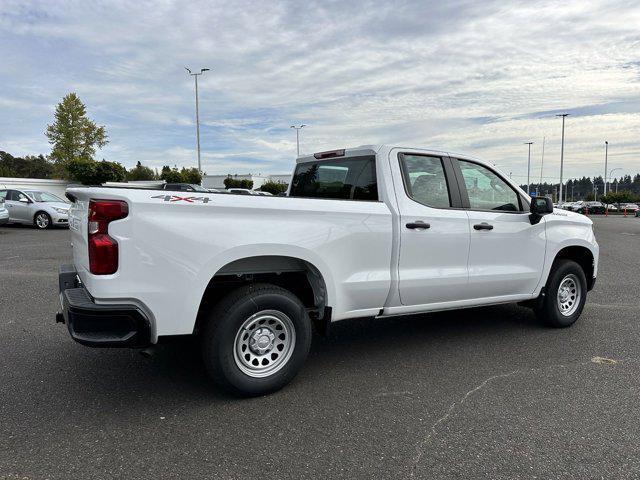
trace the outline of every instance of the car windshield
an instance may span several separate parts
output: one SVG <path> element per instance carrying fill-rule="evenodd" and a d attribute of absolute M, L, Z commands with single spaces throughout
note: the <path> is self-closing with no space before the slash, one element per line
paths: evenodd
<path fill-rule="evenodd" d="M 194 184 L 190 184 L 191 187 L 197 192 L 204 192 L 208 193 L 209 191 L 205 188 L 202 187 L 202 186 Z"/>
<path fill-rule="evenodd" d="M 29 191 L 25 192 L 36 202 L 54 202 L 61 203 L 59 202 L 65 203 L 64 200 L 52 194 L 47 192 L 35 191 Z"/>

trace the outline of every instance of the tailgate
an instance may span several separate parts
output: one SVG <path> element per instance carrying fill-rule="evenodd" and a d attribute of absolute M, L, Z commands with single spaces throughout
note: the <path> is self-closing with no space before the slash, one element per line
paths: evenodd
<path fill-rule="evenodd" d="M 89 271 L 88 248 L 87 244 L 88 234 L 88 230 L 87 223 L 89 199 L 87 195 L 82 195 L 79 189 L 67 189 L 69 196 L 74 200 L 69 211 L 69 228 L 71 236 L 71 242 L 73 253 L 73 262 L 82 280 L 84 274 Z"/>

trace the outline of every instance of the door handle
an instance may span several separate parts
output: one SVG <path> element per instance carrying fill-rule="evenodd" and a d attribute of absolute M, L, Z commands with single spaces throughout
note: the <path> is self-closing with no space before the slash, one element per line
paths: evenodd
<path fill-rule="evenodd" d="M 406 224 L 406 228 L 413 229 L 428 229 L 430 228 L 430 224 L 420 221 L 416 221 L 418 222 L 411 222 Z"/>
<path fill-rule="evenodd" d="M 483 222 L 479 224 L 475 224 L 473 228 L 476 230 L 491 230 L 494 228 L 493 225 L 491 225 L 485 222 Z"/>

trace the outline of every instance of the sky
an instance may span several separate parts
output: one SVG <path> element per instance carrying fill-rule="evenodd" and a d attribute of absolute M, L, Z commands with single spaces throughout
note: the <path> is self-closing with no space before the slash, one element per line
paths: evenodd
<path fill-rule="evenodd" d="M 291 172 L 297 155 L 293 124 L 309 124 L 301 132 L 301 153 L 369 144 L 387 143 L 464 153 L 486 159 L 525 184 L 527 172 L 527 142 L 532 142 L 531 181 L 540 180 L 543 141 L 545 137 L 543 181 L 559 180 L 561 121 L 555 114 L 566 113 L 564 178 L 604 174 L 604 141 L 609 141 L 609 169 L 620 168 L 614 175 L 640 172 L 640 1 L 430 1 L 197 1 L 117 2 L 0 0 L 0 149 L 16 155 L 50 153 L 44 131 L 63 95 L 75 91 L 87 106 L 89 117 L 106 128 L 111 142 L 96 155 L 132 167 L 138 160 L 149 166 L 196 166 L 194 84 L 184 69 L 211 68 L 199 80 L 202 166 L 207 174 L 247 173 L 266 174 Z"/>

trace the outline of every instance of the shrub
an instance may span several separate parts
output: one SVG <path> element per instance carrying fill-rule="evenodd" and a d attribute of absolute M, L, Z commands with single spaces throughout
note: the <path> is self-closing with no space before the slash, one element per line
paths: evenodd
<path fill-rule="evenodd" d="M 260 188 L 261 191 L 268 192 L 274 195 L 277 195 L 286 191 L 289 185 L 283 182 L 275 181 L 270 180 L 262 184 Z"/>
<path fill-rule="evenodd" d="M 230 188 L 238 188 L 253 189 L 253 181 L 246 179 L 238 179 L 228 176 L 224 181 L 225 188 L 229 189 Z"/>

